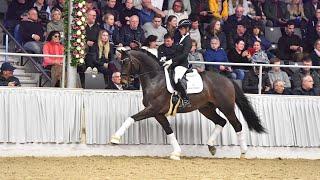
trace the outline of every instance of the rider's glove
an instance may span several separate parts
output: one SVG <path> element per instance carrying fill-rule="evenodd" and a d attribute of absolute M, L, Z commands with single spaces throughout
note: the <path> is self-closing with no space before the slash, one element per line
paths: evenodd
<path fill-rule="evenodd" d="M 165 66 L 170 66 L 172 63 L 172 59 L 171 59 L 167 61 L 162 65 Z"/>
<path fill-rule="evenodd" d="M 166 61 L 166 57 L 161 57 L 160 60 L 160 62 L 165 62 Z"/>

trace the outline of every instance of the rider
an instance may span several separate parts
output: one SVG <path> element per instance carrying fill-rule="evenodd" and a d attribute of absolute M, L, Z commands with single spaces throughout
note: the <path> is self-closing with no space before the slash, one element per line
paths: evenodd
<path fill-rule="evenodd" d="M 180 92 L 183 101 L 182 106 L 185 107 L 190 105 L 190 102 L 188 97 L 186 91 L 185 87 L 182 85 L 181 80 L 188 68 L 188 55 L 192 47 L 192 42 L 190 37 L 189 32 L 191 26 L 191 22 L 187 19 L 184 19 L 179 22 L 178 27 L 181 37 L 179 41 L 180 42 L 175 42 L 176 44 L 176 50 L 174 58 L 165 62 L 162 66 L 169 66 L 171 65 L 174 70 L 175 74 L 174 77 L 174 81 L 176 84 L 176 90 Z"/>

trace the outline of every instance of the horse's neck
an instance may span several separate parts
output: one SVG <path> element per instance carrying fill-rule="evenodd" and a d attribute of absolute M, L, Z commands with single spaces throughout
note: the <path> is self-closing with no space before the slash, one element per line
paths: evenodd
<path fill-rule="evenodd" d="M 148 74 L 142 75 L 138 78 L 140 78 L 141 86 L 143 91 L 148 91 L 150 89 L 155 87 L 160 81 L 160 80 L 165 78 L 164 72 L 162 71 L 157 71 L 152 73 L 154 73 L 151 77 L 151 74 Z"/>

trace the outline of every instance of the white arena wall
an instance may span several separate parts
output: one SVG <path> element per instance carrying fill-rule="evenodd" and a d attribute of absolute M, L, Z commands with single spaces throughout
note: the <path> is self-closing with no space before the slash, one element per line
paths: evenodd
<path fill-rule="evenodd" d="M 108 144 L 111 136 L 126 118 L 142 109 L 142 93 L 138 91 L 121 91 L 93 90 L 46 88 L 0 88 L 0 143 L 80 143 L 83 139 L 85 144 Z M 254 108 L 261 118 L 268 132 L 267 134 L 257 134 L 249 131 L 240 112 L 236 110 L 237 115 L 242 123 L 247 135 L 248 144 L 252 146 L 267 147 L 320 147 L 320 97 L 262 95 L 247 95 Z M 204 145 L 214 127 L 213 123 L 209 121 L 197 111 L 185 114 L 180 114 L 175 117 L 170 117 L 169 120 L 180 144 L 187 145 Z M 165 133 L 157 122 L 153 119 L 149 119 L 134 124 L 125 135 L 121 141 L 125 144 L 137 144 L 160 145 L 167 143 Z M 219 137 L 216 145 L 237 145 L 236 135 L 232 127 L 228 123 Z M 81 132 L 85 128 L 85 135 Z"/>

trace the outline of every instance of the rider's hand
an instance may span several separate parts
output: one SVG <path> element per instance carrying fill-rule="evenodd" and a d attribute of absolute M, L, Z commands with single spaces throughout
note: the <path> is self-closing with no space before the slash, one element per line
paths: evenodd
<path fill-rule="evenodd" d="M 162 65 L 165 66 L 170 66 L 172 63 L 172 59 L 171 59 L 167 61 Z"/>
<path fill-rule="evenodd" d="M 161 57 L 160 60 L 160 62 L 165 62 L 166 61 L 166 57 Z"/>

